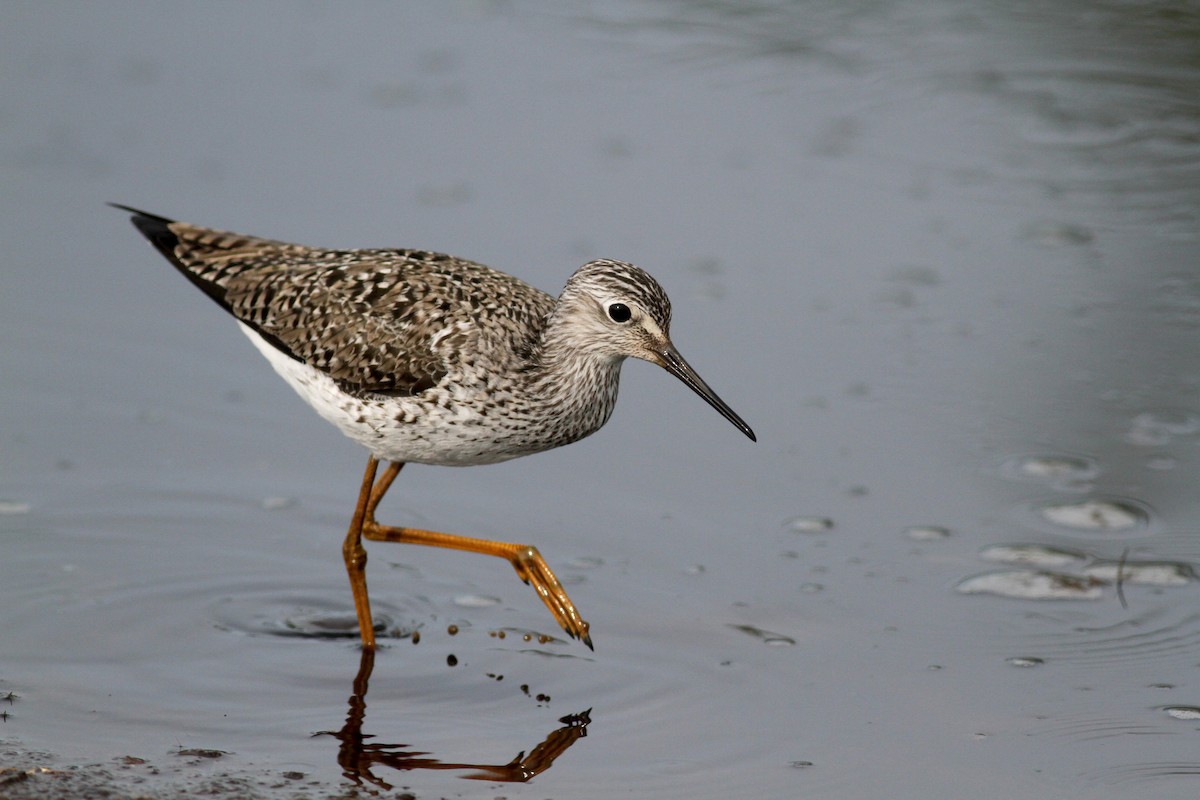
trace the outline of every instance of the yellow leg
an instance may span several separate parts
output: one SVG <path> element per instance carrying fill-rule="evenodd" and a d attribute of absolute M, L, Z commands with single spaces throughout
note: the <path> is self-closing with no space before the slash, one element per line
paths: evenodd
<path fill-rule="evenodd" d="M 571 637 L 580 639 L 592 649 L 588 623 L 582 619 L 560 582 L 534 546 L 487 540 L 413 528 L 385 526 L 375 520 L 376 509 L 403 466 L 403 462 L 390 462 L 377 482 L 375 478 L 378 462 L 370 455 L 355 514 L 343 548 L 343 552 L 352 588 L 364 648 L 374 649 L 374 632 L 365 578 L 366 552 L 360 539 L 422 545 L 472 552 L 504 558 L 511 563 L 522 581 L 533 587 L 559 624 Z"/>
<path fill-rule="evenodd" d="M 374 457 L 370 456 L 366 468 L 355 512 L 343 546 L 343 554 L 353 594 L 363 647 L 372 651 L 375 646 L 374 628 L 365 576 L 365 568 L 367 561 L 367 553 L 362 544 L 363 524 L 367 514 L 368 507 L 374 507 L 370 502 L 373 492 L 374 480 L 378 462 Z"/>

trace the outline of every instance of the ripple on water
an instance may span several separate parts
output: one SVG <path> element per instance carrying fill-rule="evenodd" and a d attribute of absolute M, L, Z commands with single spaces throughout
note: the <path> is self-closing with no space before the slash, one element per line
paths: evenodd
<path fill-rule="evenodd" d="M 357 618 L 353 607 L 346 598 L 337 599 L 310 594 L 267 590 L 260 592 L 243 592 L 217 600 L 210 610 L 218 628 L 247 634 L 320 639 L 356 639 L 359 635 Z M 376 636 L 380 638 L 408 638 L 421 626 L 403 612 L 373 600 L 372 607 Z"/>
<path fill-rule="evenodd" d="M 1137 446 L 1156 447 L 1168 445 L 1176 438 L 1197 435 L 1200 431 L 1200 414 L 1185 410 L 1159 410 L 1140 413 L 1133 418 L 1130 429 L 1126 435 L 1126 441 Z"/>
<path fill-rule="evenodd" d="M 1046 734 L 1067 738 L 1077 741 L 1097 741 L 1107 739 L 1120 739 L 1133 735 L 1143 736 L 1152 735 L 1163 735 L 1169 732 L 1156 720 L 1144 721 L 1127 719 L 1119 716 L 1108 716 L 1088 714 L 1083 714 L 1064 718 L 1050 718 L 1051 722 L 1045 729 L 1038 732 L 1039 735 Z"/>
<path fill-rule="evenodd" d="M 1160 607 L 1121 620 L 1118 624 L 1092 627 L 1055 625 L 1052 630 L 1020 637 L 1021 647 L 1028 648 L 1056 661 L 1097 666 L 1130 662 L 1164 663 L 1175 658 L 1190 656 L 1200 645 L 1200 613 L 1187 614 L 1173 619 Z"/>
<path fill-rule="evenodd" d="M 1190 781 L 1200 775 L 1200 762 L 1173 762 L 1163 761 L 1119 765 L 1084 774 L 1084 779 L 1091 779 L 1108 786 L 1135 781 L 1142 783 L 1149 779 L 1163 779 L 1182 778 Z M 1150 796 L 1144 792 L 1142 796 Z"/>

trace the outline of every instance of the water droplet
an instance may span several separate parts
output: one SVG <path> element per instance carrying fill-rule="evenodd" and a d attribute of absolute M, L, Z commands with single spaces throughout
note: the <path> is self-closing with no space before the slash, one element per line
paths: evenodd
<path fill-rule="evenodd" d="M 834 523 L 832 519 L 826 517 L 808 516 L 798 516 L 787 520 L 784 524 L 785 528 L 793 532 L 802 533 L 821 533 L 829 531 L 834 527 Z"/>
<path fill-rule="evenodd" d="M 809 594 L 815 594 L 824 590 L 824 585 L 819 583 L 809 582 L 800 585 L 799 589 L 802 593 Z"/>
<path fill-rule="evenodd" d="M 593 556 L 580 556 L 567 562 L 567 566 L 576 569 L 592 569 L 600 567 L 605 563 L 602 558 Z"/>
<path fill-rule="evenodd" d="M 501 599 L 496 597 L 490 596 L 471 594 L 463 594 L 455 597 L 453 601 L 455 605 L 465 608 L 485 608 L 497 605 L 501 603 Z"/>
<path fill-rule="evenodd" d="M 684 574 L 689 575 L 697 575 L 704 574 L 706 570 L 702 564 L 694 564 L 684 569 Z"/>
<path fill-rule="evenodd" d="M 1087 557 L 1084 553 L 1035 544 L 1019 544 L 1017 545 L 995 545 L 984 548 L 980 553 L 981 558 L 988 561 L 1035 566 L 1047 568 L 1068 566 L 1086 561 Z"/>
<path fill-rule="evenodd" d="M 952 535 L 950 530 L 944 527 L 929 525 L 919 525 L 905 528 L 904 532 L 907 537 L 916 541 L 935 541 L 945 539 Z"/>
<path fill-rule="evenodd" d="M 1149 511 L 1131 501 L 1125 500 L 1095 498 L 1076 503 L 1042 506 L 1038 511 L 1041 517 L 1058 526 L 1083 531 L 1124 532 L 1147 528 L 1150 518 Z"/>
<path fill-rule="evenodd" d="M 1102 598 L 1105 582 L 1094 578 L 1044 571 L 1018 570 L 982 574 L 965 579 L 956 586 L 957 591 L 964 594 L 990 594 L 1009 598 L 1043 600 L 1096 600 Z"/>
<path fill-rule="evenodd" d="M 1005 659 L 1006 663 L 1012 666 L 1020 668 L 1031 668 L 1044 665 L 1045 661 L 1041 658 L 1030 656 L 1015 656 Z"/>
<path fill-rule="evenodd" d="M 1187 720 L 1200 720 L 1200 707 L 1190 706 L 1169 706 L 1162 709 L 1167 715 L 1176 719 Z"/>

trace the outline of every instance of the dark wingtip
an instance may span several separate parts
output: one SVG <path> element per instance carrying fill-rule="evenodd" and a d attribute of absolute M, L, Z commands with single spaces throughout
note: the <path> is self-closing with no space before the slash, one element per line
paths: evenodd
<path fill-rule="evenodd" d="M 174 220 L 150 213 L 133 207 L 118 203 L 108 201 L 107 205 L 116 209 L 128 212 L 134 215 L 135 224 L 138 218 L 154 221 L 161 224 L 172 224 Z"/>
<path fill-rule="evenodd" d="M 133 214 L 131 221 L 136 228 L 149 240 L 160 253 L 177 266 L 181 267 L 175 255 L 175 249 L 179 243 L 178 237 L 170 229 L 170 225 L 174 224 L 175 220 L 160 216 L 118 203 L 108 202 L 110 206 Z"/>

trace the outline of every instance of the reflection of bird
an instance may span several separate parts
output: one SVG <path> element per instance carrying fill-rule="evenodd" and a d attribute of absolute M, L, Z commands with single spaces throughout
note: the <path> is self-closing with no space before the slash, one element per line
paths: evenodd
<path fill-rule="evenodd" d="M 374 773 L 379 765 L 399 771 L 420 770 L 473 770 L 463 778 L 496 782 L 527 782 L 551 767 L 555 761 L 579 740 L 587 736 L 591 709 L 561 717 L 558 721 L 563 725 L 552 731 L 526 755 L 522 750 L 511 761 L 501 764 L 446 762 L 407 744 L 370 741 L 376 735 L 363 733 L 367 708 L 366 697 L 374 662 L 374 650 L 365 647 L 361 653 L 359 670 L 354 681 L 345 723 L 339 731 L 323 731 L 316 734 L 333 736 L 340 741 L 337 760 L 345 777 L 359 785 L 369 784 L 389 792 L 394 786 Z"/>
<path fill-rule="evenodd" d="M 343 547 L 364 647 L 374 647 L 374 631 L 365 579 L 366 552 L 360 539 L 413 543 L 500 556 L 510 561 L 523 581 L 531 583 L 562 627 L 591 646 L 587 625 L 535 547 L 378 524 L 375 509 L 405 462 L 460 466 L 494 463 L 567 444 L 593 433 L 606 422 L 615 406 L 621 362 L 629 355 L 658 364 L 689 386 L 752 440 L 753 432 L 699 377 L 669 341 L 670 301 L 656 281 L 640 268 L 620 261 L 594 260 L 573 273 L 558 300 L 508 275 L 458 257 L 416 250 L 326 250 L 198 227 L 117 205 L 133 214 L 132 223 L 185 276 L 234 316 L 275 370 L 323 417 L 370 451 L 356 511 Z M 390 462 L 376 482 L 378 459 Z"/>

